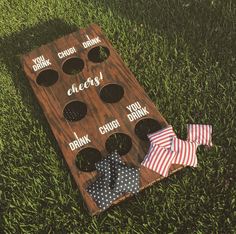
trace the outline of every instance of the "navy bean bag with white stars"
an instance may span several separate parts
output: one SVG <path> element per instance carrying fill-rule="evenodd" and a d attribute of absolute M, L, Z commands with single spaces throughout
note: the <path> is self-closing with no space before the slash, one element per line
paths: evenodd
<path fill-rule="evenodd" d="M 124 162 L 121 160 L 120 156 L 117 151 L 110 154 L 103 160 L 95 164 L 97 170 L 101 175 L 96 181 L 87 188 L 87 191 L 97 204 L 99 208 L 103 210 L 109 207 L 113 201 L 127 192 L 134 193 L 138 193 L 139 189 L 139 169 L 134 168 L 126 166 Z"/>
<path fill-rule="evenodd" d="M 129 167 L 121 165 L 119 165 L 119 167 L 117 169 L 118 172 L 117 179 L 115 183 L 115 189 L 118 191 L 129 192 L 134 193 L 138 193 L 139 191 L 139 169 Z"/>

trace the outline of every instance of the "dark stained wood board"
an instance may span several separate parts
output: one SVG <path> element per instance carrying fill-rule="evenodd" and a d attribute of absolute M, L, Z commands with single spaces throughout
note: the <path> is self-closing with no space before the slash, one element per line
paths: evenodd
<path fill-rule="evenodd" d="M 101 152 L 103 157 L 107 156 L 106 142 L 110 135 L 117 133 L 123 133 L 128 135 L 132 141 L 132 147 L 128 153 L 121 157 L 129 166 L 140 167 L 140 164 L 147 152 L 148 148 L 148 141 L 140 139 L 135 132 L 135 128 L 136 124 L 145 119 L 152 119 L 157 121 L 161 128 L 169 125 L 157 109 L 131 72 L 126 66 L 109 41 L 103 34 L 99 26 L 92 24 L 88 28 L 72 33 L 34 50 L 29 53 L 22 56 L 21 60 L 23 68 L 34 92 L 41 106 L 65 159 L 91 215 L 99 214 L 101 211 L 93 200 L 85 190 L 89 183 L 95 180 L 98 175 L 96 170 L 88 172 L 79 170 L 75 163 L 78 153 L 85 148 L 94 148 Z M 84 118 L 77 121 L 69 121 L 63 116 L 65 106 L 72 101 L 79 101 L 85 103 L 87 107 L 87 112 Z M 112 103 L 106 103 L 100 97 L 100 92 L 108 84 L 117 84 L 123 87 L 124 95 L 118 102 Z M 156 173 L 142 166 L 140 169 L 140 191 L 163 178 Z M 98 47 L 98 45 L 109 49 L 109 56 L 105 61 L 96 63 L 89 60 L 88 56 L 91 50 Z M 74 75 L 70 75 L 64 72 L 62 68 L 69 60 L 72 64 L 73 58 L 81 58 L 84 64 L 82 71 Z M 133 115 L 130 111 L 127 107 L 134 103 L 139 104 L 134 106 L 141 106 L 141 113 L 145 116 Z M 102 126 L 113 121 L 118 121 L 119 125 L 115 129 L 109 131 Z M 115 204 L 130 196 L 130 194 L 126 194 L 113 202 Z M 182 168 L 181 166 L 174 165 L 170 168 L 172 173 Z M 72 142 L 76 141 L 76 135 L 79 139 L 83 139 L 81 145 L 75 145 Z M 41 74 L 49 72 L 46 78 Z M 45 83 L 43 79 L 49 79 L 49 83 Z M 58 79 L 54 78 L 54 73 L 58 75 Z M 77 92 L 72 92 L 77 87 Z M 55 71 L 50 73 L 51 69 Z M 90 76 L 89 82 L 86 82 Z"/>

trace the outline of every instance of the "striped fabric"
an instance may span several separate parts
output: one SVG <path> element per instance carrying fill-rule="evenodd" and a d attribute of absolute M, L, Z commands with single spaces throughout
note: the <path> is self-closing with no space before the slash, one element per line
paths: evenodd
<path fill-rule="evenodd" d="M 187 140 L 193 142 L 198 142 L 198 144 L 203 145 L 213 146 L 212 145 L 212 125 L 196 124 L 188 124 L 187 127 L 187 134 L 188 132 Z"/>
<path fill-rule="evenodd" d="M 175 156 L 175 152 L 172 152 L 171 150 L 163 148 L 158 145 L 151 145 L 151 151 L 150 149 L 149 154 L 146 155 L 142 163 L 141 164 L 146 167 L 152 170 L 165 177 L 169 176 L 168 175 L 168 172 L 171 165 L 172 161 Z"/>
<path fill-rule="evenodd" d="M 158 173 L 163 176 L 168 176 L 168 172 L 171 164 L 180 164 L 180 165 L 196 167 L 198 162 L 196 153 L 198 145 L 201 144 L 205 145 L 212 146 L 212 125 L 194 124 L 188 124 L 188 136 L 187 141 L 182 140 L 177 138 L 172 126 L 168 126 L 168 127 L 154 133 L 148 135 L 151 144 L 148 153 L 141 164 L 142 165 Z"/>
<path fill-rule="evenodd" d="M 196 142 L 183 141 L 183 140 L 177 138 L 173 138 L 171 149 L 172 151 L 176 152 L 176 155 L 172 162 L 172 164 L 180 164 L 180 165 L 196 167 L 197 165 L 197 158 L 196 154 L 198 143 Z"/>
<path fill-rule="evenodd" d="M 156 132 L 151 134 L 148 134 L 148 137 L 150 141 L 152 144 L 156 144 L 167 149 L 171 147 L 172 138 L 175 137 L 176 137 L 176 135 L 174 131 L 172 126 L 169 126 Z"/>

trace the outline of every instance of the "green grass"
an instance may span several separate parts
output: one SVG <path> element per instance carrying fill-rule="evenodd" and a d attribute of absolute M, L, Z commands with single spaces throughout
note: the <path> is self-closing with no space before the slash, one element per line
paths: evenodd
<path fill-rule="evenodd" d="M 234 0 L 175 0 L 165 0 L 79 1 L 28 1 L 24 0 L 14 1 L 0 0 L 0 31 L 0 233 L 101 233 L 105 232 L 118 233 L 235 233 L 235 193 L 235 148 L 236 57 L 236 5 Z M 93 22 L 98 23 L 126 63 L 135 75 L 168 122 L 172 124 L 180 137 L 186 138 L 186 123 L 191 122 L 212 124 L 214 128 L 213 140 L 215 145 L 209 151 L 202 148 L 198 151 L 199 166 L 195 169 L 187 168 L 142 192 L 137 196 L 114 207 L 96 217 L 89 217 L 80 194 L 75 185 L 45 118 L 23 73 L 19 60 L 19 55 L 81 27 L 85 27 Z"/>

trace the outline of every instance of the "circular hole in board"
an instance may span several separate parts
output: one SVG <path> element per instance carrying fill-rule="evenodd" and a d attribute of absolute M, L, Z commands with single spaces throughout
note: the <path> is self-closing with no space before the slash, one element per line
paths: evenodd
<path fill-rule="evenodd" d="M 102 155 L 101 154 L 97 149 L 90 147 L 82 149 L 78 154 L 77 154 L 75 162 L 78 169 L 85 172 L 90 172 L 96 170 L 95 163 L 96 163 L 102 159 Z"/>
<path fill-rule="evenodd" d="M 63 72 L 69 75 L 74 75 L 79 73 L 83 70 L 84 66 L 84 64 L 83 60 L 77 57 L 73 57 L 68 59 L 63 63 L 63 64 L 62 68 Z"/>
<path fill-rule="evenodd" d="M 80 101 L 73 101 L 69 103 L 65 106 L 65 107 L 63 111 L 63 115 L 67 120 L 72 122 L 82 120 L 80 119 L 84 118 L 87 113 L 87 108 L 86 104 Z"/>
<path fill-rule="evenodd" d="M 52 69 L 48 69 L 41 71 L 38 75 L 36 79 L 37 84 L 41 86 L 47 87 L 51 86 L 57 82 L 58 78 L 58 72 Z"/>
<path fill-rule="evenodd" d="M 114 103 L 120 101 L 124 95 L 124 90 L 122 86 L 117 84 L 108 84 L 103 87 L 100 92 L 100 98 L 101 98 L 103 102 L 108 103 Z"/>
<path fill-rule="evenodd" d="M 132 141 L 130 137 L 126 134 L 122 133 L 115 133 L 108 137 L 108 139 L 106 141 L 105 146 L 107 151 L 110 153 L 114 152 L 116 149 L 120 155 L 123 155 L 127 154 L 130 150 L 132 146 Z"/>
<path fill-rule="evenodd" d="M 110 53 L 109 49 L 106 47 L 102 46 L 98 46 L 93 48 L 88 52 L 88 59 L 93 62 L 96 63 L 100 63 L 104 61 L 109 57 Z"/>
<path fill-rule="evenodd" d="M 162 127 L 159 122 L 154 119 L 148 118 L 144 118 L 146 119 L 141 119 L 135 126 L 135 132 L 138 137 L 142 140 L 148 140 L 148 139 L 147 135 L 151 133 L 155 132 L 161 129 L 162 129 Z"/>

